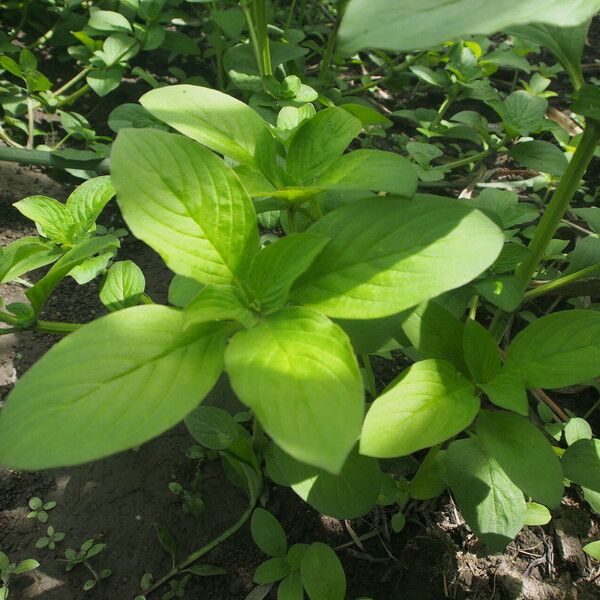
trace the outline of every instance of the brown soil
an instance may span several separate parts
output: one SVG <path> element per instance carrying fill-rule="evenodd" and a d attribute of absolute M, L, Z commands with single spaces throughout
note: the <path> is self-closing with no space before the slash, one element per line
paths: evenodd
<path fill-rule="evenodd" d="M 245 496 L 226 480 L 218 462 L 207 462 L 203 468 L 203 497 L 207 508 L 199 518 L 182 513 L 178 499 L 166 487 L 171 480 L 190 487 L 196 466 L 184 453 L 193 442 L 181 425 L 138 449 L 79 467 L 35 473 L 0 470 L 0 547 L 15 561 L 34 556 L 41 564 L 40 569 L 16 579 L 10 595 L 16 600 L 75 600 L 86 597 L 113 600 L 132 600 L 139 592 L 139 580 L 146 571 L 159 577 L 170 569 L 170 559 L 157 543 L 153 522 L 168 528 L 178 541 L 181 557 L 199 547 L 231 525 L 245 509 Z M 433 502 L 411 503 L 406 530 L 397 536 L 385 529 L 382 509 L 358 521 L 346 523 L 320 515 L 301 502 L 289 489 L 270 488 L 266 505 L 282 521 L 291 543 L 323 541 L 339 547 L 348 580 L 348 599 L 367 597 L 374 600 L 503 599 L 543 600 L 600 599 L 599 571 L 580 550 L 583 543 L 600 537 L 598 521 L 575 497 L 566 499 L 552 526 L 527 528 L 504 554 L 491 555 L 470 533 L 447 495 Z M 231 600 L 244 598 L 252 588 L 252 571 L 265 558 L 253 543 L 247 526 L 208 555 L 205 562 L 226 568 L 227 576 L 193 579 L 188 586 L 185 599 Z M 35 170 L 17 167 L 0 163 L 0 245 L 35 231 L 9 204 L 33 193 L 65 199 L 71 188 Z M 35 333 L 0 337 L 0 404 L 17 378 L 51 346 L 57 338 Z M 70 321 L 87 321 L 103 313 L 94 282 L 82 287 L 69 280 L 62 283 L 45 310 L 45 318 Z M 90 576 L 82 565 L 67 574 L 60 560 L 66 547 L 77 547 L 89 537 L 107 544 L 107 550 L 91 561 L 97 571 L 108 567 L 113 573 L 100 588 L 85 593 L 80 586 Z M 126 238 L 120 257 L 136 260 L 146 275 L 150 295 L 163 302 L 171 275 L 153 252 L 132 238 Z M 57 502 L 48 522 L 67 535 L 56 551 L 35 549 L 35 541 L 44 534 L 46 526 L 27 519 L 27 500 L 33 496 Z M 236 401 L 224 379 L 215 388 L 206 402 L 232 407 Z M 19 286 L 5 285 L 0 290 L 5 300 L 13 301 L 23 297 Z M 379 527 L 382 532 L 359 545 L 353 544 L 350 529 L 360 537 Z M 119 224 L 118 212 L 107 210 L 102 222 L 107 225 Z"/>

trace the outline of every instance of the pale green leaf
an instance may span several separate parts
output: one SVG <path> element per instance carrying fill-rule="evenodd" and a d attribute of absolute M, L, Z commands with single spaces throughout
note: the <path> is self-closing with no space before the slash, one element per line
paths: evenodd
<path fill-rule="evenodd" d="M 289 307 L 265 318 L 253 329 L 236 333 L 228 346 L 225 360 L 232 387 L 240 399 L 254 411 L 266 431 L 284 450 L 297 459 L 323 468 L 334 473 L 339 471 L 358 437 L 363 417 L 363 386 L 357 362 L 347 337 L 339 327 L 320 314 L 306 308 Z"/>
<path fill-rule="evenodd" d="M 525 523 L 527 516 L 526 502 L 522 492 L 508 477 L 496 460 L 489 456 L 482 447 L 477 439 L 467 439 L 452 442 L 448 448 L 446 461 L 450 488 L 455 499 L 466 522 L 481 541 L 495 550 L 503 550 L 506 546 L 518 533 Z"/>
<path fill-rule="evenodd" d="M 597 561 L 600 561 L 600 539 L 587 544 L 582 548 L 586 553 Z"/>
<path fill-rule="evenodd" d="M 44 266 L 58 259 L 62 255 L 63 251 L 50 241 L 39 237 L 24 237 L 9 244 L 0 249 L 0 283 L 6 283 L 11 281 L 30 271 Z"/>
<path fill-rule="evenodd" d="M 508 412 L 498 412 L 482 411 L 477 421 L 477 432 L 487 453 L 496 460 L 512 481 L 531 498 L 551 508 L 559 507 L 563 494 L 563 475 L 560 462 L 550 443 L 541 431 L 525 418 Z"/>
<path fill-rule="evenodd" d="M 528 416 L 528 406 L 526 388 L 521 378 L 509 372 L 502 371 L 493 379 L 485 383 L 478 386 L 483 390 L 493 404 L 502 408 L 513 411 L 524 416 Z"/>
<path fill-rule="evenodd" d="M 459 433 L 473 421 L 479 409 L 480 403 L 474 392 L 473 384 L 464 377 L 449 363 L 443 360 L 431 359 L 416 363 L 404 371 L 371 406 L 364 423 L 360 444 L 362 454 L 384 458 L 409 455 L 418 450 L 435 445 Z"/>
<path fill-rule="evenodd" d="M 31 196 L 17 202 L 13 205 L 25 216 L 35 222 L 40 234 L 48 238 L 57 244 L 64 244 L 70 241 L 69 233 L 74 224 L 74 220 L 64 204 L 54 199 L 43 196 Z"/>
<path fill-rule="evenodd" d="M 565 439 L 569 446 L 582 439 L 592 439 L 592 430 L 590 424 L 582 418 L 574 417 L 567 422 L 564 429 Z"/>
<path fill-rule="evenodd" d="M 437 497 L 446 489 L 447 485 L 446 452 L 447 451 L 432 449 L 436 451 L 428 453 L 426 457 L 421 464 L 410 483 L 410 497 L 420 500 L 425 500 Z"/>
<path fill-rule="evenodd" d="M 112 178 L 124 218 L 133 233 L 157 251 L 174 272 L 197 280 L 203 283 L 228 284 L 246 272 L 258 248 L 258 234 L 253 206 L 246 192 L 236 175 L 216 156 L 195 142 L 182 136 L 151 129 L 127 129 L 120 132 L 112 148 L 111 161 Z"/>
<path fill-rule="evenodd" d="M 266 554 L 273 557 L 285 557 L 287 552 L 287 540 L 286 535 L 279 521 L 268 511 L 261 508 L 256 508 L 253 513 L 251 520 L 251 529 L 252 537 L 257 546 Z"/>
<path fill-rule="evenodd" d="M 301 574 L 303 585 L 310 600 L 345 600 L 346 580 L 342 565 L 334 551 L 324 543 L 313 543 L 306 551 L 301 564 Z"/>
<path fill-rule="evenodd" d="M 233 418 L 230 413 L 217 407 L 201 405 L 194 409 L 185 419 L 186 426 L 194 439 L 207 448 L 214 450 L 225 450 L 237 439 L 247 435 L 245 429 L 238 423 Z"/>
<path fill-rule="evenodd" d="M 186 327 L 201 323 L 213 321 L 236 321 L 248 328 L 256 323 L 257 317 L 250 309 L 247 302 L 241 296 L 239 290 L 236 286 L 226 285 L 207 285 L 187 304 L 184 312 Z"/>
<path fill-rule="evenodd" d="M 559 177 L 563 175 L 569 163 L 564 153 L 556 146 L 548 142 L 539 140 L 521 142 L 517 144 L 510 149 L 508 154 L 515 160 L 522 165 L 528 168 Z"/>
<path fill-rule="evenodd" d="M 142 271 L 133 261 L 128 260 L 116 262 L 110 267 L 100 290 L 100 300 L 108 309 L 112 311 L 130 307 L 138 304 L 145 289 L 145 279 Z"/>
<path fill-rule="evenodd" d="M 184 333 L 182 315 L 177 311 L 160 305 L 148 305 L 114 312 L 83 327 L 60 341 L 21 378 L 9 396 L 0 415 L 0 463 L 19 469 L 42 469 L 83 463 L 138 445 L 164 432 L 185 417 L 211 389 L 222 370 L 224 350 L 229 330 L 219 324 L 208 324 Z"/>
<path fill-rule="evenodd" d="M 544 506 L 535 502 L 527 502 L 527 515 L 525 524 L 529 526 L 533 526 L 538 525 L 538 526 L 545 525 L 550 522 L 551 518 L 550 511 Z"/>
<path fill-rule="evenodd" d="M 500 351 L 496 342 L 491 334 L 479 323 L 472 319 L 468 319 L 464 326 L 463 347 L 465 360 L 469 370 L 475 381 L 479 383 L 487 383 L 495 378 L 500 373 L 501 367 L 501 362 Z"/>
<path fill-rule="evenodd" d="M 73 218 L 74 224 L 71 234 L 73 240 L 90 230 L 94 225 L 98 217 L 106 205 L 115 194 L 111 181 L 110 176 L 101 176 L 89 180 L 80 185 L 71 193 L 66 202 L 66 206 Z"/>
<path fill-rule="evenodd" d="M 596 439 L 581 439 L 568 447 L 562 458 L 562 464 L 565 476 L 572 481 L 594 492 L 600 492 L 600 440 Z"/>
<path fill-rule="evenodd" d="M 502 248 L 503 236 L 499 228 L 480 212 L 443 198 L 416 196 L 412 201 L 393 197 L 367 199 L 351 203 L 330 213 L 310 227 L 309 232 L 327 236 L 332 239 L 309 270 L 299 279 L 292 294 L 293 300 L 312 307 L 333 317 L 362 319 L 384 317 L 404 310 L 467 283 L 493 263 Z"/>

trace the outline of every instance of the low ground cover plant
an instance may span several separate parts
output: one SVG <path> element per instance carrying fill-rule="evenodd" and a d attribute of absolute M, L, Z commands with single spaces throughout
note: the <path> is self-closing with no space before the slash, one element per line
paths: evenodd
<path fill-rule="evenodd" d="M 469 2 L 433 2 L 426 12 L 394 2 L 351 0 L 336 7 L 340 55 L 381 48 L 382 79 L 406 78 L 442 93 L 440 108 L 399 109 L 384 116 L 369 107 L 323 91 L 337 79 L 333 45 L 324 48 L 318 82 L 292 72 L 290 53 L 274 61 L 280 46 L 270 42 L 264 1 L 245 2 L 213 19 L 229 35 L 242 14 L 251 43 L 231 45 L 229 57 L 250 54 L 252 71 L 229 70 L 233 91 L 246 91 L 246 102 L 225 91 L 188 82 L 153 88 L 130 110 L 146 119 L 133 127 L 120 127 L 110 150 L 110 174 L 86 180 L 64 203 L 40 195 L 20 200 L 14 207 L 35 222 L 39 235 L 7 244 L 0 255 L 0 281 L 24 283 L 29 303 L 9 304 L 0 314 L 8 332 L 34 330 L 67 334 L 18 381 L 0 412 L 0 464 L 29 471 L 79 464 L 138 446 L 183 421 L 198 444 L 194 459 L 218 458 L 230 479 L 247 493 L 248 507 L 235 524 L 215 540 L 180 560 L 166 531 L 157 535 L 172 558 L 172 569 L 160 578 L 145 577 L 142 598 L 170 581 L 166 597 L 183 597 L 190 576 L 219 575 L 220 569 L 197 561 L 249 520 L 255 542 L 270 558 L 255 571 L 254 582 L 267 592 L 277 583 L 278 598 L 345 599 L 346 581 L 335 552 L 321 542 L 290 547 L 277 519 L 260 506 L 270 482 L 288 487 L 317 511 L 341 519 L 357 519 L 378 506 L 388 506 L 392 530 L 403 530 L 407 501 L 432 499 L 449 490 L 472 532 L 492 550 L 502 551 L 526 525 L 546 524 L 562 502 L 566 486 L 577 490 L 596 512 L 600 507 L 600 444 L 584 415 L 568 414 L 552 396 L 567 387 L 597 388 L 600 375 L 600 314 L 596 301 L 600 264 L 599 223 L 596 191 L 586 184 L 586 172 L 600 142 L 600 87 L 582 76 L 582 53 L 591 16 L 600 8 L 600 2 L 584 1 L 567 10 L 560 2 L 516 1 L 501 15 L 490 1 L 475 14 Z M 154 249 L 173 273 L 168 305 L 157 304 L 146 294 L 144 273 L 132 260 L 115 261 L 125 230 L 108 230 L 95 222 L 114 196 L 130 233 Z M 47 297 L 67 275 L 82 284 L 101 276 L 100 300 L 110 313 L 84 325 L 40 320 Z M 249 412 L 240 416 L 201 403 L 223 373 Z M 160 11 L 142 26 L 100 11 L 90 17 L 147 36 L 162 36 Z M 528 178 L 496 185 L 486 179 L 486 160 L 513 161 Z M 552 79 L 561 68 L 571 85 L 568 114 L 551 112 Z M 190 491 L 174 481 L 169 487 L 190 514 L 203 512 L 199 478 Z M 396 360 L 400 374 L 381 383 L 374 376 L 373 360 Z M 399 152 L 377 147 L 395 118 L 415 131 L 390 135 Z M 543 45 L 559 66 L 534 69 L 526 57 Z M 507 64 L 515 70 L 509 89 L 496 89 L 490 77 Z M 23 277 L 42 266 L 48 271 L 32 285 Z M 90 557 L 83 548 L 66 559 L 74 566 Z M 511 34 L 512 44 L 483 37 L 499 31 Z M 398 64 L 382 51 L 411 52 Z M 378 78 L 360 84 L 365 92 L 382 84 Z M 47 545 L 60 541 L 48 529 Z"/>

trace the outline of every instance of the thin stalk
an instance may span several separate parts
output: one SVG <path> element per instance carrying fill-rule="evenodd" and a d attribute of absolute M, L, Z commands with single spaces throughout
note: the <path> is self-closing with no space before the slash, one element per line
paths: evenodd
<path fill-rule="evenodd" d="M 256 504 L 252 503 L 248 507 L 239 520 L 217 537 L 212 540 L 207 544 L 189 555 L 149 588 L 143 594 L 147 596 L 167 582 L 171 578 L 176 576 L 203 556 L 233 535 L 243 526 L 250 517 Z"/>
<path fill-rule="evenodd" d="M 320 68 L 320 79 L 324 81 L 330 69 L 335 47 L 337 40 L 338 32 L 341 22 L 341 14 L 338 12 L 331 31 L 324 51 Z"/>
<path fill-rule="evenodd" d="M 250 39 L 258 69 L 261 77 L 264 77 L 264 72 L 262 63 L 262 59 L 259 47 L 259 42 L 254 23 L 254 18 L 247 2 L 242 1 L 241 5 L 248 25 Z"/>
<path fill-rule="evenodd" d="M 146 305 L 155 304 L 155 303 L 150 296 L 145 293 L 143 293 L 140 298 L 140 303 Z"/>
<path fill-rule="evenodd" d="M 33 103 L 29 95 L 27 98 L 28 127 L 28 132 L 27 143 L 26 145 L 27 149 L 33 149 L 34 139 L 34 114 Z"/>
<path fill-rule="evenodd" d="M 582 269 L 570 274 L 556 279 L 547 283 L 545 283 L 527 291 L 524 295 L 524 300 L 529 300 L 561 288 L 569 284 L 592 275 L 599 271 L 600 271 L 600 263 L 596 263 L 595 265 Z"/>
<path fill-rule="evenodd" d="M 372 397 L 375 398 L 377 397 L 377 391 L 376 382 L 370 359 L 368 354 L 361 354 L 361 360 L 365 369 L 367 379 L 367 383 L 369 391 Z"/>
<path fill-rule="evenodd" d="M 52 152 L 17 148 L 4 147 L 0 146 L 0 161 L 6 161 L 29 165 L 33 164 L 38 165 L 62 169 L 81 169 L 90 170 L 105 174 L 109 174 L 109 159 L 88 160 L 66 159 L 57 155 Z"/>
<path fill-rule="evenodd" d="M 429 129 L 434 130 L 438 127 L 446 114 L 448 110 L 453 103 L 456 97 L 457 93 L 457 89 L 453 86 L 449 91 L 447 96 L 440 106 L 438 110 L 437 115 L 431 123 Z"/>
<path fill-rule="evenodd" d="M 91 67 L 87 66 L 57 90 L 53 92 L 54 97 L 55 96 L 63 95 L 66 91 L 72 87 L 78 82 L 84 78 L 91 69 Z"/>
<path fill-rule="evenodd" d="M 476 319 L 477 310 L 479 303 L 479 295 L 474 295 L 471 300 L 470 304 L 469 313 L 469 319 L 474 320 Z"/>
<path fill-rule="evenodd" d="M 494 153 L 498 149 L 495 147 L 489 147 L 487 149 L 473 155 L 448 163 L 435 167 L 435 169 L 451 170 L 465 166 L 472 163 L 481 161 Z"/>
<path fill-rule="evenodd" d="M 86 84 L 74 92 L 57 103 L 57 108 L 61 108 L 70 104 L 85 94 L 91 89 L 89 84 Z"/>
<path fill-rule="evenodd" d="M 285 28 L 288 29 L 292 26 L 291 25 L 293 17 L 294 10 L 297 0 L 292 0 L 286 21 Z"/>
<path fill-rule="evenodd" d="M 264 76 L 268 76 L 272 75 L 272 69 L 268 31 L 266 0 L 254 0 L 254 8 L 255 26 L 259 43 L 259 50 L 262 63 L 262 68 Z"/>
<path fill-rule="evenodd" d="M 32 328 L 38 331 L 48 333 L 63 334 L 67 334 L 75 331 L 80 328 L 83 324 L 75 323 L 58 322 L 50 321 L 38 320 Z"/>
<path fill-rule="evenodd" d="M 0 124 L 0 139 L 1 139 L 9 146 L 13 148 L 21 149 L 25 148 L 23 146 L 11 138 L 6 132 Z"/>
<path fill-rule="evenodd" d="M 546 209 L 529 245 L 531 252 L 517 268 L 516 276 L 526 283 L 530 280 L 542 259 L 549 242 L 553 237 L 563 218 L 593 156 L 597 144 L 600 139 L 600 123 L 590 119 L 577 148 Z"/>

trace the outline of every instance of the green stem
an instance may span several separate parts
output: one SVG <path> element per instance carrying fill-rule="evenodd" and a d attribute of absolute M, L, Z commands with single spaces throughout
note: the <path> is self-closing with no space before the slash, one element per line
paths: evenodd
<path fill-rule="evenodd" d="M 335 47 L 337 40 L 338 31 L 341 23 L 341 15 L 338 13 L 331 32 L 330 32 L 322 59 L 320 70 L 320 79 L 324 81 L 330 69 Z"/>
<path fill-rule="evenodd" d="M 254 7 L 255 25 L 259 43 L 260 55 L 262 63 L 263 76 L 268 76 L 272 75 L 272 69 L 268 31 L 266 0 L 254 0 Z"/>
<path fill-rule="evenodd" d="M 34 114 L 32 98 L 29 95 L 26 102 L 27 103 L 28 125 L 28 134 L 27 141 L 26 145 L 27 149 L 33 149 L 34 139 Z"/>
<path fill-rule="evenodd" d="M 248 25 L 250 39 L 254 52 L 256 62 L 261 77 L 264 77 L 264 73 L 259 43 L 252 13 L 246 1 L 242 1 L 241 5 Z"/>
<path fill-rule="evenodd" d="M 476 319 L 477 310 L 479 302 L 479 297 L 478 295 L 474 295 L 471 300 L 470 304 L 469 315 L 469 319 L 474 320 Z"/>
<path fill-rule="evenodd" d="M 140 303 L 146 305 L 155 304 L 155 303 L 149 295 L 145 293 L 143 293 L 140 298 Z"/>
<path fill-rule="evenodd" d="M 51 152 L 16 148 L 4 147 L 0 147 L 0 161 L 6 161 L 29 165 L 38 165 L 62 169 L 79 169 L 90 170 L 105 174 L 109 174 L 109 163 L 108 159 L 83 160 L 71 159 L 65 159 Z"/>
<path fill-rule="evenodd" d="M 63 95 L 66 91 L 72 87 L 79 81 L 83 79 L 91 69 L 91 67 L 87 66 L 53 93 L 54 97 L 55 96 Z"/>
<path fill-rule="evenodd" d="M 84 95 L 91 89 L 87 83 L 74 92 L 57 103 L 57 108 L 61 108 L 68 105 L 72 103 L 80 97 Z"/>
<path fill-rule="evenodd" d="M 369 354 L 361 354 L 361 360 L 365 369 L 367 379 L 367 383 L 369 392 L 374 400 L 377 396 L 377 391 L 376 382 L 370 359 Z"/>
<path fill-rule="evenodd" d="M 33 327 L 35 330 L 46 333 L 67 334 L 75 331 L 80 328 L 84 324 L 74 323 L 56 322 L 50 321 L 38 320 Z"/>
<path fill-rule="evenodd" d="M 248 507 L 239 520 L 217 537 L 212 540 L 206 545 L 189 555 L 149 588 L 143 593 L 146 596 L 160 587 L 170 579 L 176 576 L 203 556 L 233 535 L 243 526 L 250 517 L 256 504 L 252 503 Z"/>
<path fill-rule="evenodd" d="M 455 99 L 457 94 L 457 90 L 454 85 L 449 91 L 447 96 L 439 108 L 436 116 L 430 125 L 429 129 L 433 131 L 439 126 L 445 115 L 450 107 L 453 103 Z"/>
<path fill-rule="evenodd" d="M 596 263 L 596 264 L 559 278 L 531 289 L 524 294 L 524 299 L 529 300 L 561 288 L 569 284 L 592 275 L 599 271 L 600 271 L 600 263 Z"/>
<path fill-rule="evenodd" d="M 545 251 L 561 222 L 594 154 L 595 149 L 600 137 L 600 123 L 590 119 L 578 146 L 547 207 L 528 247 L 531 252 L 517 268 L 516 276 L 524 282 L 528 283 L 536 270 L 543 257 Z"/>

